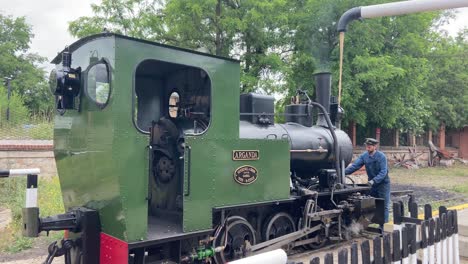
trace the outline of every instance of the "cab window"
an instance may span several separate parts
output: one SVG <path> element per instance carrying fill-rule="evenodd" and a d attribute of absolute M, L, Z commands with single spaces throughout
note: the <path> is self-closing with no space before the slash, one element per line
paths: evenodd
<path fill-rule="evenodd" d="M 102 108 L 105 107 L 109 100 L 110 96 L 110 82 L 108 66 L 105 62 L 101 62 L 94 65 L 88 70 L 87 75 L 86 89 L 86 93 L 90 99 Z"/>

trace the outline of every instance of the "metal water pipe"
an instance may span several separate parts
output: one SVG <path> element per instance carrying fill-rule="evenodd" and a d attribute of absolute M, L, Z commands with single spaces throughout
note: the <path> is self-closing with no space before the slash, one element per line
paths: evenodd
<path fill-rule="evenodd" d="M 341 17 L 338 23 L 338 32 L 345 32 L 349 23 L 355 20 L 361 19 L 381 17 L 402 15 L 415 13 L 429 11 L 468 7 L 468 0 L 414 0 L 410 1 L 405 1 L 359 7 L 355 7 L 345 12 Z"/>

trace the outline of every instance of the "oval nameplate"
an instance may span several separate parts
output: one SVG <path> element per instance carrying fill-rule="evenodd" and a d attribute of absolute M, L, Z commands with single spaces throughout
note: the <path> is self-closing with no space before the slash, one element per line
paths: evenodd
<path fill-rule="evenodd" d="M 234 180 L 238 183 L 243 185 L 247 185 L 251 184 L 256 181 L 256 180 L 258 176 L 258 172 L 256 168 L 247 164 L 236 169 L 234 173 Z"/>

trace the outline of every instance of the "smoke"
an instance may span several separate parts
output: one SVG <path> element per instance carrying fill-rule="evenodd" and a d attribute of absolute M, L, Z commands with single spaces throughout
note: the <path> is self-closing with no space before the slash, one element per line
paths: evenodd
<path fill-rule="evenodd" d="M 364 231 L 364 226 L 360 223 L 353 220 L 351 224 L 347 227 L 347 231 L 348 231 L 350 236 L 353 237 L 359 236 L 359 235 L 363 229 Z"/>

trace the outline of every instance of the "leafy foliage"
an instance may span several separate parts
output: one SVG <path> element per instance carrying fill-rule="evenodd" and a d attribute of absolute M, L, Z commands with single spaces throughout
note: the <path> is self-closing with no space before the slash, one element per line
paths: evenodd
<path fill-rule="evenodd" d="M 335 77 L 333 88 L 336 95 L 338 71 L 338 36 L 336 30 L 336 22 L 345 11 L 354 6 L 383 3 L 388 0 L 349 0 L 337 1 L 315 0 L 288 1 L 284 0 L 204 0 L 196 1 L 174 0 L 103 0 L 101 4 L 92 5 L 94 16 L 84 17 L 70 23 L 70 33 L 79 37 L 101 32 L 103 28 L 119 33 L 187 48 L 201 50 L 214 54 L 241 59 L 241 92 L 254 91 L 281 94 L 284 98 L 293 95 L 298 88 L 307 90 L 311 95 L 314 90 L 313 73 L 319 71 L 331 71 Z M 441 121 L 452 127 L 459 127 L 467 124 L 466 115 L 462 116 L 467 105 L 466 87 L 467 81 L 466 61 L 463 56 L 454 60 L 450 59 L 457 54 L 466 53 L 466 34 L 453 40 L 438 31 L 438 27 L 450 19 L 450 13 L 433 12 L 407 16 L 373 19 L 350 25 L 345 42 L 345 59 L 342 104 L 347 113 L 345 121 L 353 120 L 363 126 L 392 128 L 419 133 L 428 127 L 434 129 Z M 282 109 L 289 99 L 281 99 L 277 105 L 277 110 Z M 441 91 L 439 87 L 452 87 L 449 95 Z"/>
<path fill-rule="evenodd" d="M 441 122 L 445 123 L 448 127 L 457 128 L 462 127 L 468 124 L 468 117 L 467 113 L 468 105 L 468 63 L 467 59 L 468 53 L 468 30 L 464 30 L 455 38 L 441 38 L 436 42 L 429 58 L 431 67 L 429 73 L 433 78 L 423 90 L 428 98 L 428 102 L 431 108 L 431 116 L 427 119 L 429 127 L 434 128 Z"/>
<path fill-rule="evenodd" d="M 45 80 L 45 71 L 36 65 L 45 61 L 45 58 L 33 53 L 28 53 L 30 40 L 33 36 L 31 27 L 26 22 L 24 17 L 15 18 L 0 14 L 0 77 L 11 77 L 11 89 L 16 95 L 21 97 L 25 105 L 30 112 L 35 114 L 40 113 L 47 114 L 51 114 L 53 104 L 49 93 L 47 84 Z M 2 105 L 5 103 L 2 100 Z"/>

